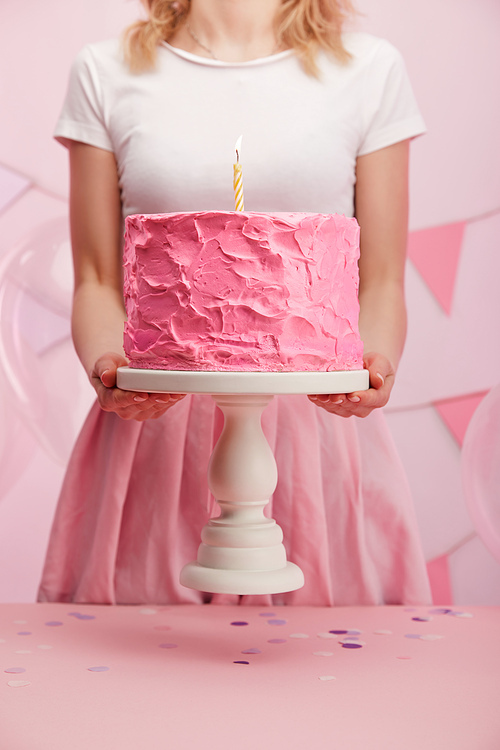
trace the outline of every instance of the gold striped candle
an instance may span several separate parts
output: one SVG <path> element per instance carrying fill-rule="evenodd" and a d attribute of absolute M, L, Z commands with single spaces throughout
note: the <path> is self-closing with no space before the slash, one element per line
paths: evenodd
<path fill-rule="evenodd" d="M 240 155 L 242 139 L 240 135 L 235 146 L 236 157 L 236 161 L 233 165 L 233 184 L 235 200 L 235 211 L 244 211 L 243 181 L 242 176 L 242 166 L 240 162 Z"/>

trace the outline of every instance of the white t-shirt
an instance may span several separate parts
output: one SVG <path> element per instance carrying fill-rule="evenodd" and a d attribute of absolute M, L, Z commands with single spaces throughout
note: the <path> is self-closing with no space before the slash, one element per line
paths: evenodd
<path fill-rule="evenodd" d="M 189 54 L 165 43 L 160 46 L 155 71 L 131 75 L 122 59 L 118 40 L 87 45 L 79 54 L 72 68 L 68 92 L 55 133 L 59 141 L 78 140 L 113 152 L 117 158 L 124 215 L 212 209 L 234 210 L 232 170 L 235 142 L 243 134 L 241 157 L 246 211 L 299 211 L 353 215 L 356 158 L 426 131 L 400 55 L 388 42 L 360 32 L 345 35 L 345 44 L 353 59 L 345 65 L 320 52 L 318 61 L 321 73 L 319 80 L 306 74 L 292 50 L 245 63 L 225 63 Z"/>

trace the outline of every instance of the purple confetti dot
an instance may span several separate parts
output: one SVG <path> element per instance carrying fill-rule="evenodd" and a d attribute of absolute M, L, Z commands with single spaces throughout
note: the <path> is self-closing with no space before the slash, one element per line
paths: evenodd
<path fill-rule="evenodd" d="M 422 622 L 427 622 L 431 620 L 431 618 L 430 617 L 422 616 L 418 616 L 412 618 L 413 621 Z"/>
<path fill-rule="evenodd" d="M 331 630 L 327 632 L 329 632 L 338 635 L 348 634 L 349 631 L 345 630 Z"/>
<path fill-rule="evenodd" d="M 233 663 L 238 664 L 242 664 L 249 665 L 250 662 L 242 660 L 236 660 L 238 661 L 233 661 Z"/>
<path fill-rule="evenodd" d="M 287 624 L 287 620 L 283 619 L 271 619 L 267 621 L 269 625 L 278 626 L 285 625 Z"/>
<path fill-rule="evenodd" d="M 259 654 L 263 652 L 257 648 L 250 648 L 245 650 L 244 650 L 240 653 L 245 654 Z"/>
<path fill-rule="evenodd" d="M 342 648 L 353 649 L 357 649 L 362 648 L 362 645 L 358 643 L 354 643 L 348 642 L 350 643 L 344 643 L 342 644 Z"/>
<path fill-rule="evenodd" d="M 49 621 L 45 623 L 45 625 L 51 627 L 61 626 L 64 624 L 60 621 Z"/>
<path fill-rule="evenodd" d="M 102 672 L 109 671 L 110 668 L 106 666 L 94 666 L 96 667 L 92 667 L 88 668 L 88 671 L 97 672 Z"/>
<path fill-rule="evenodd" d="M 429 611 L 430 614 L 442 615 L 450 613 L 452 610 L 448 608 L 435 608 L 430 610 Z"/>
<path fill-rule="evenodd" d="M 67 615 L 72 616 L 79 620 L 85 621 L 86 620 L 91 620 L 95 619 L 95 616 L 93 615 L 76 612 L 72 612 Z"/>
<path fill-rule="evenodd" d="M 163 643 L 158 645 L 160 646 L 158 647 L 165 649 L 173 649 L 178 647 L 178 645 L 174 643 Z"/>
<path fill-rule="evenodd" d="M 247 626 L 249 623 L 245 621 L 234 621 L 230 623 L 233 626 Z"/>
<path fill-rule="evenodd" d="M 14 674 L 18 674 L 26 672 L 26 668 L 16 667 L 12 667 L 4 670 L 5 673 Z"/>
<path fill-rule="evenodd" d="M 285 640 L 287 639 L 276 638 L 272 639 L 270 639 L 266 642 L 273 644 L 279 644 L 288 642 Z"/>
<path fill-rule="evenodd" d="M 414 639 L 418 639 L 420 638 L 420 634 L 417 634 L 412 633 L 408 634 L 405 634 L 404 638 Z"/>
<path fill-rule="evenodd" d="M 21 631 L 17 633 L 17 635 L 26 636 L 30 635 L 33 633 L 29 631 Z"/>

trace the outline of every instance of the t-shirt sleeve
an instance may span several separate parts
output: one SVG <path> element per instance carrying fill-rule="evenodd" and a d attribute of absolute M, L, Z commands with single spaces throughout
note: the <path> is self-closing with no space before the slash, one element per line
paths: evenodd
<path fill-rule="evenodd" d="M 364 155 L 406 139 L 413 138 L 426 132 L 425 124 L 417 104 L 408 76 L 404 62 L 399 52 L 390 43 L 383 41 L 371 63 L 365 82 L 364 99 L 364 132 L 358 155 Z"/>
<path fill-rule="evenodd" d="M 61 113 L 56 125 L 53 137 L 67 147 L 69 141 L 80 141 L 110 151 L 114 150 L 105 124 L 104 117 L 103 94 L 95 62 L 88 47 L 84 47 L 75 59 L 71 69 L 68 87 Z"/>

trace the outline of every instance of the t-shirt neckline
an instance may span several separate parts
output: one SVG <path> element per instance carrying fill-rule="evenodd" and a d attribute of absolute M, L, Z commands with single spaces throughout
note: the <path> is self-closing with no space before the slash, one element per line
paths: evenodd
<path fill-rule="evenodd" d="M 243 68 L 269 64 L 289 57 L 295 53 L 291 48 L 271 55 L 242 62 L 231 62 L 221 61 L 197 55 L 171 45 L 167 41 L 162 41 L 160 45 L 179 57 L 200 65 L 204 65 L 213 67 L 230 68 Z"/>

